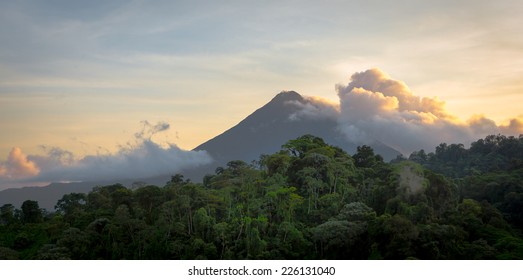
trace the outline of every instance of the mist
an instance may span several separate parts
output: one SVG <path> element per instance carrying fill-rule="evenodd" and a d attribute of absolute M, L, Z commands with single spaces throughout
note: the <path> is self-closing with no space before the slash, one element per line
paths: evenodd
<path fill-rule="evenodd" d="M 133 141 L 119 148 L 117 152 L 105 154 L 89 155 L 78 158 L 72 152 L 56 147 L 42 146 L 45 153 L 44 155 L 25 155 L 20 148 L 13 148 L 6 161 L 0 163 L 0 186 L 29 185 L 54 182 L 94 181 L 102 180 L 139 179 L 163 175 L 172 175 L 184 169 L 200 166 L 210 163 L 213 159 L 204 151 L 184 151 L 172 143 L 161 145 L 152 140 L 152 136 L 167 130 L 170 128 L 169 124 L 164 122 L 153 124 L 143 120 L 141 130 L 135 133 Z"/>

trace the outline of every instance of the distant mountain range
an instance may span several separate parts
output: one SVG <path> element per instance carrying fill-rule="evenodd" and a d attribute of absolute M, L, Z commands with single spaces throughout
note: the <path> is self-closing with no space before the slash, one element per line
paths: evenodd
<path fill-rule="evenodd" d="M 222 166 L 232 160 L 242 160 L 248 162 L 259 159 L 260 154 L 269 154 L 279 151 L 284 143 L 290 140 L 306 134 L 311 134 L 323 138 L 325 142 L 340 147 L 352 155 L 359 144 L 349 141 L 338 129 L 338 125 L 335 119 L 323 118 L 297 117 L 304 106 L 310 105 L 314 106 L 315 100 L 305 98 L 293 91 L 286 91 L 278 94 L 268 103 L 254 112 L 232 128 L 200 145 L 193 150 L 197 151 L 205 150 L 213 157 L 214 162 L 205 166 L 180 172 L 194 181 L 200 181 L 205 174 L 214 173 L 215 167 Z M 172 174 L 157 177 L 138 180 L 123 180 L 111 182 L 54 183 L 44 187 L 26 187 L 0 191 L 0 206 L 9 202 L 19 208 L 24 200 L 36 200 L 42 208 L 53 210 L 55 204 L 64 194 L 75 192 L 89 192 L 94 186 L 120 183 L 130 187 L 133 182 L 141 181 L 151 184 L 164 184 Z M 386 161 L 392 159 L 401 153 L 381 143 L 371 145 L 375 152 L 383 156 Z"/>

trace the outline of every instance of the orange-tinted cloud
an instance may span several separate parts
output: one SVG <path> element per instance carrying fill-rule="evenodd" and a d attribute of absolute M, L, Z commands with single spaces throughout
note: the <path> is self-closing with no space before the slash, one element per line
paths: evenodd
<path fill-rule="evenodd" d="M 445 103 L 437 98 L 421 97 L 414 94 L 404 82 L 393 79 L 381 70 L 376 68 L 353 74 L 349 85 L 337 85 L 337 89 L 340 100 L 338 121 L 340 130 L 346 137 L 355 142 L 366 144 L 378 141 L 394 148 L 406 154 L 418 149 L 432 150 L 439 144 L 443 142 L 452 143 L 462 143 L 466 144 L 490 134 L 518 135 L 523 132 L 523 117 L 511 119 L 507 125 L 498 125 L 493 121 L 482 115 L 475 115 L 466 122 L 460 120 L 446 110 Z"/>
<path fill-rule="evenodd" d="M 400 104 L 398 98 L 394 96 L 387 96 L 380 92 L 376 92 L 360 87 L 352 88 L 352 89 L 344 95 L 342 107 L 349 117 L 368 118 L 380 113 L 386 114 L 388 112 L 394 111 L 398 110 Z"/>
<path fill-rule="evenodd" d="M 496 124 L 493 120 L 489 119 L 480 113 L 479 115 L 474 115 L 467 121 L 467 125 L 474 131 L 478 133 L 496 133 L 498 129 L 497 125 Z"/>
<path fill-rule="evenodd" d="M 14 147 L 9 154 L 6 162 L 0 164 L 0 177 L 11 179 L 19 179 L 26 178 L 38 175 L 40 170 L 36 163 L 28 159 L 26 155 L 22 151 L 19 147 Z"/>
<path fill-rule="evenodd" d="M 445 103 L 437 98 L 422 97 L 416 96 L 404 82 L 393 79 L 381 70 L 377 68 L 373 68 L 365 71 L 356 73 L 351 76 L 351 81 L 347 86 L 337 85 L 338 94 L 342 103 L 347 98 L 352 98 L 353 93 L 361 93 L 363 89 L 368 95 L 381 96 L 386 99 L 397 99 L 397 104 L 396 108 L 390 108 L 400 112 L 418 113 L 425 116 L 429 114 L 441 119 L 453 120 L 456 118 L 448 113 L 445 108 Z"/>
<path fill-rule="evenodd" d="M 44 147 L 47 155 L 24 155 L 20 148 L 13 148 L 6 162 L 0 164 L 0 189 L 2 181 L 7 182 L 52 182 L 102 180 L 139 179 L 170 174 L 184 169 L 207 164 L 212 162 L 212 158 L 204 151 L 188 151 L 180 149 L 174 144 L 169 144 L 165 147 L 150 140 L 154 134 L 168 130 L 170 126 L 165 122 L 160 122 L 153 124 L 143 120 L 143 129 L 135 134 L 135 143 L 128 143 L 127 146 L 122 146 L 115 154 L 106 154 L 88 155 L 81 158 L 76 158 L 73 153 L 57 147 Z"/>
<path fill-rule="evenodd" d="M 501 125 L 500 128 L 503 134 L 510 134 L 514 135 L 519 134 L 523 134 L 523 116 L 519 116 L 519 117 L 511 119 L 507 125 Z"/>

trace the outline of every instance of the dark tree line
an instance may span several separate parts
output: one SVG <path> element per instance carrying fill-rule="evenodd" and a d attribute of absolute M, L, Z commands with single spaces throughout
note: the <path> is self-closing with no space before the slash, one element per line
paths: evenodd
<path fill-rule="evenodd" d="M 255 162 L 232 161 L 203 178 L 203 183 L 193 183 L 177 173 L 163 186 L 137 184 L 132 190 L 119 184 L 95 187 L 89 194 L 72 193 L 65 195 L 57 202 L 54 212 L 48 213 L 40 209 L 36 201 L 25 201 L 20 210 L 8 204 L 0 207 L 0 259 L 408 259 L 523 259 L 522 218 L 523 196 L 523 138 L 491 136 L 473 143 L 469 150 L 457 144 L 440 144 L 434 153 L 414 152 L 408 160 L 399 158 L 392 163 L 387 163 L 368 146 L 358 147 L 356 154 L 350 155 L 339 148 L 326 144 L 321 138 L 306 135 L 283 144 L 281 152 L 262 156 Z"/>

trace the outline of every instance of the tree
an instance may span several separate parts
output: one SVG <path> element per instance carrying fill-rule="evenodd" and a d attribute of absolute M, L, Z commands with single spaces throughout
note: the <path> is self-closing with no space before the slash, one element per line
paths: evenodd
<path fill-rule="evenodd" d="M 157 219 L 159 206 L 165 201 L 165 196 L 161 189 L 156 186 L 150 185 L 136 190 L 134 193 L 134 197 L 138 203 L 139 209 L 143 212 L 145 216 L 145 220 L 147 224 L 152 224 Z"/>
<path fill-rule="evenodd" d="M 324 140 L 318 137 L 311 135 L 305 135 L 295 139 L 289 141 L 281 147 L 287 150 L 292 155 L 296 157 L 304 157 L 305 153 L 313 149 L 323 147 L 327 145 Z"/>
<path fill-rule="evenodd" d="M 357 223 L 344 220 L 331 220 L 319 225 L 312 230 L 314 240 L 320 243 L 321 255 L 334 259 L 339 258 L 345 259 L 350 257 L 354 249 L 360 250 L 364 248 L 360 246 L 356 246 L 361 235 L 367 232 L 367 228 L 365 223 Z"/>
<path fill-rule="evenodd" d="M 213 221 L 212 217 L 209 216 L 206 210 L 202 207 L 203 208 L 200 208 L 195 212 L 193 220 L 194 220 L 194 230 L 195 234 L 201 238 L 202 240 L 206 241 L 210 239 L 210 232 L 213 227 Z"/>
<path fill-rule="evenodd" d="M 0 260 L 18 260 L 19 258 L 19 253 L 16 251 L 12 249 L 5 247 L 0 247 Z"/>
<path fill-rule="evenodd" d="M 180 184 L 184 183 L 184 176 L 181 174 L 176 174 L 172 176 L 171 177 L 171 181 L 170 179 L 169 183 L 176 184 Z"/>
<path fill-rule="evenodd" d="M 64 216 L 64 220 L 71 223 L 75 223 L 75 226 L 86 225 L 90 222 L 89 217 L 85 217 L 85 212 L 87 200 L 87 195 L 83 193 L 73 193 L 69 194 L 66 194 L 59 200 L 55 206 L 55 209 Z"/>
<path fill-rule="evenodd" d="M 370 146 L 364 145 L 362 146 L 358 146 L 357 149 L 357 153 L 353 155 L 353 158 L 357 167 L 369 168 L 374 166 L 377 162 L 382 162 L 383 158 L 379 155 L 375 155 L 374 151 Z"/>
<path fill-rule="evenodd" d="M 368 241 L 368 224 L 373 222 L 376 216 L 374 210 L 363 203 L 359 202 L 354 202 L 345 205 L 338 215 L 319 225 L 312 229 L 313 239 L 320 244 L 321 255 L 331 258 L 336 259 L 342 258 L 347 259 L 357 258 L 358 259 L 367 258 L 370 250 L 366 250 L 370 245 Z"/>
<path fill-rule="evenodd" d="M 35 223 L 42 222 L 43 217 L 42 212 L 42 211 L 39 206 L 37 201 L 27 200 L 25 201 L 24 201 L 21 207 L 22 213 L 22 219 L 24 223 Z"/>
<path fill-rule="evenodd" d="M 268 175 L 271 176 L 277 173 L 282 174 L 286 174 L 288 169 L 290 166 L 291 162 L 291 158 L 288 154 L 284 152 L 280 152 L 272 155 L 268 155 L 262 156 L 261 161 L 262 166 L 266 167 Z"/>
<path fill-rule="evenodd" d="M 232 238 L 231 234 L 232 230 L 230 228 L 229 224 L 226 222 L 221 222 L 214 225 L 213 228 L 215 241 L 220 245 L 220 259 L 224 259 L 225 255 L 228 250 L 229 245 L 232 243 Z"/>
<path fill-rule="evenodd" d="M 427 162 L 428 158 L 428 156 L 422 148 L 420 151 L 416 151 L 412 152 L 408 159 L 408 160 L 413 161 L 420 164 L 424 164 Z"/>
<path fill-rule="evenodd" d="M 0 207 L 0 224 L 10 224 L 14 222 L 15 220 L 15 207 L 11 204 L 4 204 L 4 205 Z"/>
<path fill-rule="evenodd" d="M 386 214 L 381 216 L 377 219 L 377 223 L 373 224 L 371 231 L 374 239 L 380 242 L 379 250 L 383 253 L 383 256 L 387 259 L 405 259 L 411 257 L 415 257 L 415 242 L 418 238 L 419 232 L 418 228 L 411 221 L 405 217 L 400 215 L 391 216 Z"/>
<path fill-rule="evenodd" d="M 56 245 L 59 247 L 67 248 L 68 254 L 70 258 L 75 259 L 88 259 L 90 255 L 91 251 L 89 244 L 88 235 L 85 231 L 81 231 L 80 229 L 72 227 L 73 228 L 69 228 L 62 233 L 62 237 L 57 241 Z"/>

